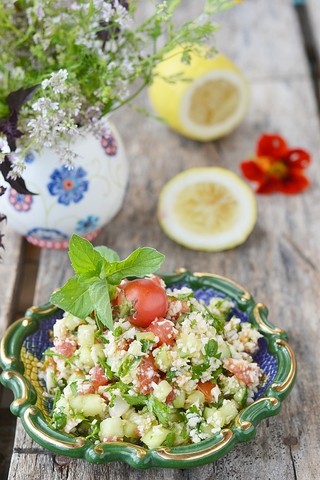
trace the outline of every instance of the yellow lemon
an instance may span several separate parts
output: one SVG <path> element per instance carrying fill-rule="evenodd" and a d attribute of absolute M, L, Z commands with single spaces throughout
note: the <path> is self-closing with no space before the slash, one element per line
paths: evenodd
<path fill-rule="evenodd" d="M 220 251 L 229 249 L 243 243 L 252 231 L 257 220 L 257 206 L 254 194 L 245 182 L 236 174 L 227 169 L 216 167 L 202 167 L 189 169 L 174 177 L 165 185 L 160 194 L 158 205 L 158 216 L 161 227 L 169 237 L 178 243 L 195 250 L 212 251 Z"/>
<path fill-rule="evenodd" d="M 182 48 L 176 46 L 155 69 L 155 78 L 149 89 L 150 102 L 156 114 L 164 120 L 172 129 L 189 138 L 201 141 L 213 140 L 228 134 L 241 122 L 248 110 L 250 97 L 250 89 L 248 83 L 234 63 L 224 55 L 220 53 L 211 58 L 205 58 L 204 46 L 201 54 L 196 50 L 191 53 L 191 63 L 187 64 L 181 62 Z"/>

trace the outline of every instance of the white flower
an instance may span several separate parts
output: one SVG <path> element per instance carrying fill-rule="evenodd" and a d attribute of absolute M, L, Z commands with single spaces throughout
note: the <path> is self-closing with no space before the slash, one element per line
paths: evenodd
<path fill-rule="evenodd" d="M 13 179 L 16 180 L 17 178 L 22 176 L 24 171 L 25 171 L 26 165 L 23 159 L 19 154 L 19 150 L 15 152 L 11 152 L 8 156 L 9 159 L 12 165 L 11 169 L 8 174 L 8 177 Z"/>
<path fill-rule="evenodd" d="M 2 137 L 0 137 L 0 149 L 1 153 L 6 154 L 11 152 L 11 150 L 9 146 L 6 138 Z M 0 162 L 1 164 L 1 160 Z"/>
<path fill-rule="evenodd" d="M 68 76 L 68 71 L 65 69 L 60 69 L 59 71 L 51 73 L 51 75 L 49 79 L 47 79 L 43 80 L 41 84 L 43 89 L 45 89 L 49 87 L 52 87 L 53 91 L 57 94 L 64 93 L 66 89 L 66 80 Z"/>

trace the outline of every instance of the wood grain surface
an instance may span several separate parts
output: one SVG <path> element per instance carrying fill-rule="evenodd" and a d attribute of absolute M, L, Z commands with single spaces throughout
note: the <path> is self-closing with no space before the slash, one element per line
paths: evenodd
<path fill-rule="evenodd" d="M 252 88 L 251 108 L 245 120 L 232 134 L 218 142 L 200 143 L 185 139 L 152 118 L 140 116 L 132 110 L 124 109 L 113 118 L 123 137 L 130 164 L 130 182 L 123 209 L 105 229 L 94 244 L 104 244 L 117 250 L 122 258 L 139 245 L 151 245 L 166 254 L 166 262 L 161 271 L 172 271 L 181 266 L 197 271 L 208 271 L 227 276 L 246 286 L 257 300 L 268 306 L 272 323 L 286 330 L 298 360 L 298 377 L 295 387 L 284 403 L 280 414 L 261 423 L 253 440 L 238 446 L 226 456 L 212 464 L 194 469 L 177 470 L 167 469 L 135 470 L 123 464 L 95 465 L 56 456 L 36 445 L 25 433 L 18 421 L 14 449 L 9 476 L 10 480 L 39 480 L 108 479 L 113 480 L 150 478 L 154 480 L 223 479 L 245 480 L 260 479 L 317 480 L 320 476 L 320 426 L 318 416 L 320 409 L 319 313 L 320 309 L 319 281 L 320 237 L 320 168 L 319 164 L 320 136 L 318 113 L 296 15 L 289 1 L 269 2 L 262 0 L 250 0 L 218 18 L 222 28 L 216 35 L 219 48 L 230 55 L 247 76 Z M 177 173 L 194 166 L 222 166 L 239 173 L 239 162 L 254 152 L 256 138 L 263 132 L 283 134 L 291 146 L 306 148 L 313 155 L 313 163 L 309 170 L 313 185 L 305 193 L 289 197 L 280 195 L 258 196 L 259 217 L 255 230 L 245 244 L 229 251 L 211 254 L 191 251 L 174 243 L 161 231 L 156 215 L 158 195 L 164 184 Z M 52 290 L 62 284 L 71 272 L 66 252 L 43 251 L 41 255 L 34 304 L 41 304 L 47 300 Z M 140 106 L 148 106 L 147 96 L 143 94 L 139 100 Z M 195 8 L 191 0 L 186 2 L 186 8 Z"/>

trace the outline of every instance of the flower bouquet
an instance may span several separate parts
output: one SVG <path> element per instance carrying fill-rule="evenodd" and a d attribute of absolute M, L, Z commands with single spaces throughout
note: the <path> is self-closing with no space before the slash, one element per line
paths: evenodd
<path fill-rule="evenodd" d="M 55 149 L 63 164 L 70 170 L 78 160 L 70 145 L 76 137 L 89 131 L 99 135 L 101 127 L 101 119 L 125 104 L 129 104 L 147 86 L 152 83 L 155 67 L 176 45 L 183 45 L 182 61 L 189 62 L 191 49 L 204 42 L 208 43 L 216 27 L 212 20 L 213 14 L 232 6 L 237 0 L 207 0 L 199 9 L 199 17 L 176 23 L 176 10 L 183 7 L 181 0 L 172 0 L 157 2 L 140 2 L 136 0 L 79 0 L 70 2 L 65 0 L 3 0 L 0 15 L 0 170 L 5 181 L 20 194 L 32 194 L 22 177 L 27 165 L 29 152 L 47 147 Z M 5 187 L 1 186 L 0 195 L 5 192 Z"/>

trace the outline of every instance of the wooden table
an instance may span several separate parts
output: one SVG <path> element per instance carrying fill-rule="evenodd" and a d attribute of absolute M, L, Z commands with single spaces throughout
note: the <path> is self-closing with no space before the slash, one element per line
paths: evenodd
<path fill-rule="evenodd" d="M 320 478 L 320 420 L 320 357 L 318 349 L 320 345 L 319 323 L 320 301 L 319 287 L 320 231 L 320 175 L 319 154 L 320 150 L 319 107 L 316 102 L 317 72 L 312 83 L 307 53 L 296 10 L 289 0 L 270 2 L 263 0 L 248 0 L 219 18 L 221 29 L 216 35 L 217 47 L 232 57 L 246 75 L 252 86 L 252 104 L 246 119 L 237 130 L 221 141 L 202 144 L 183 138 L 152 118 L 146 118 L 129 110 L 114 118 L 126 145 L 131 170 L 130 183 L 123 209 L 94 243 L 111 246 L 123 257 L 139 245 L 151 245 L 167 255 L 164 270 L 171 271 L 181 266 L 197 271 L 209 271 L 232 278 L 249 289 L 256 299 L 268 305 L 272 322 L 287 331 L 298 360 L 298 376 L 296 385 L 284 404 L 280 414 L 261 423 L 255 439 L 238 446 L 226 456 L 210 465 L 188 470 L 164 470 L 136 471 L 123 464 L 93 465 L 56 456 L 36 445 L 25 433 L 18 420 L 9 475 L 10 480 L 123 479 L 137 480 L 142 478 L 163 479 L 232 479 L 243 480 L 262 479 L 315 480 Z M 304 147 L 313 154 L 313 163 L 309 170 L 313 185 L 305 193 L 289 197 L 281 195 L 258 196 L 259 216 L 255 230 L 246 243 L 230 251 L 210 254 L 190 251 L 170 241 L 160 229 L 156 216 L 157 199 L 162 186 L 177 173 L 194 166 L 223 166 L 239 173 L 239 162 L 253 152 L 256 139 L 263 132 L 277 132 L 284 135 L 290 145 Z M 7 227 L 6 250 L 0 268 L 0 335 L 8 323 L 15 319 L 15 307 L 25 243 Z M 66 252 L 42 250 L 40 254 L 34 300 L 34 304 L 44 303 L 53 289 L 62 284 L 71 273 Z M 320 25 L 319 0 L 310 0 L 307 5 L 314 32 L 315 45 L 320 49 Z M 193 9 L 196 2 L 185 0 L 185 9 Z M 140 105 L 147 105 L 147 96 L 141 96 Z"/>

